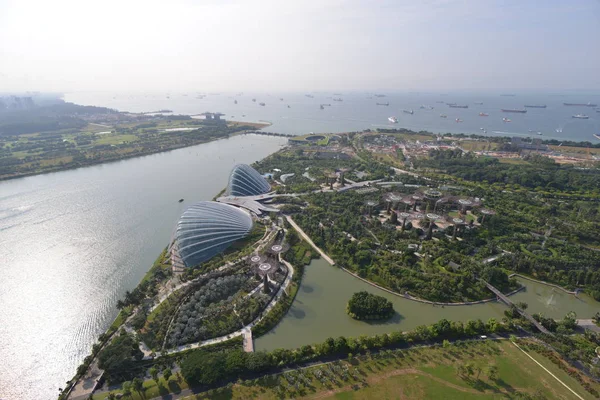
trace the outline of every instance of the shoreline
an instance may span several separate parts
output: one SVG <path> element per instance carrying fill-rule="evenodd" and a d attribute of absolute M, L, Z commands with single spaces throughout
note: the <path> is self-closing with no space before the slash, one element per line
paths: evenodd
<path fill-rule="evenodd" d="M 118 158 L 106 160 L 90 160 L 90 162 L 83 165 L 73 166 L 65 166 L 56 168 L 52 168 L 44 171 L 23 173 L 18 175 L 6 176 L 0 176 L 0 183 L 7 181 L 23 178 L 35 176 L 55 173 L 89 167 L 118 162 L 139 157 L 144 157 L 156 154 L 165 153 L 171 151 L 192 147 L 204 144 L 216 142 L 220 140 L 224 140 L 231 139 L 237 136 L 249 135 L 253 134 L 276 137 L 283 137 L 279 135 L 269 135 L 265 133 L 258 133 L 253 131 L 251 132 L 242 132 L 231 134 L 226 137 L 218 138 L 189 145 L 177 146 L 166 149 L 159 149 L 156 151 L 148 151 L 140 153 L 125 155 Z"/>

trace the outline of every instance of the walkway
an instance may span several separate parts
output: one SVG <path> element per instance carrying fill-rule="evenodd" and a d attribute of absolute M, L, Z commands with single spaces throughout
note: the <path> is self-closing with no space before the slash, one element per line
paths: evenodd
<path fill-rule="evenodd" d="M 281 298 L 291 281 L 295 271 L 291 264 L 284 260 L 280 256 L 280 261 L 288 267 L 288 273 L 277 293 L 271 300 L 267 306 L 256 319 L 249 324 L 239 330 L 224 336 L 210 339 L 200 342 L 180 346 L 174 349 L 162 353 L 162 355 L 173 354 L 188 350 L 226 341 L 235 337 L 245 335 L 246 330 L 250 330 L 267 316 L 268 314 Z"/>
<path fill-rule="evenodd" d="M 518 311 L 521 315 L 532 323 L 540 332 L 551 335 L 553 334 L 544 327 L 530 315 L 524 311 L 514 305 L 514 303 L 506 296 L 492 285 L 482 279 L 479 280 L 484 283 L 488 289 L 494 293 L 498 298 L 500 300 L 510 307 L 515 306 Z"/>
<path fill-rule="evenodd" d="M 252 330 L 250 329 L 245 329 L 242 335 L 243 337 L 243 348 L 245 352 L 254 352 L 254 346 L 252 334 Z"/>
<path fill-rule="evenodd" d="M 324 252 L 318 247 L 315 244 L 310 238 L 295 222 L 291 217 L 292 216 L 286 216 L 287 221 L 291 224 L 294 229 L 316 250 L 326 261 L 332 265 L 335 265 L 335 263 L 333 259 L 332 259 Z"/>
<path fill-rule="evenodd" d="M 513 341 L 510 342 L 517 347 L 522 352 L 532 360 L 549 374 L 556 380 L 571 392 L 578 398 L 582 400 L 584 400 L 584 398 L 579 395 L 555 375 L 546 368 L 540 363 L 536 360 Z"/>

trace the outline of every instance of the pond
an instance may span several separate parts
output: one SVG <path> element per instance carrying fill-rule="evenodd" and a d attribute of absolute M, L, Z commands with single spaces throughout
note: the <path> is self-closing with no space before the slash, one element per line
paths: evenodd
<path fill-rule="evenodd" d="M 492 317 L 500 320 L 506 307 L 502 304 L 495 302 L 465 306 L 435 306 L 405 299 L 378 289 L 350 275 L 338 268 L 331 266 L 323 259 L 314 260 L 306 267 L 302 283 L 292 307 L 277 327 L 255 341 L 255 349 L 260 350 L 272 350 L 278 348 L 294 348 L 323 341 L 329 337 L 345 336 L 350 337 L 387 333 L 399 330 L 408 331 L 419 325 L 434 323 L 443 318 L 453 321 L 465 321 L 479 318 L 485 321 Z M 526 286 L 526 290 L 510 297 L 514 301 L 526 301 L 529 305 L 528 311 L 533 313 L 540 312 L 549 317 L 562 318 L 568 311 L 575 311 L 579 318 L 589 318 L 600 308 L 600 304 L 587 296 L 579 295 L 580 299 L 552 287 L 526 280 L 519 281 Z M 347 315 L 345 309 L 347 301 L 356 292 L 362 290 L 385 297 L 393 303 L 396 315 L 386 322 L 366 322 L 354 320 Z"/>

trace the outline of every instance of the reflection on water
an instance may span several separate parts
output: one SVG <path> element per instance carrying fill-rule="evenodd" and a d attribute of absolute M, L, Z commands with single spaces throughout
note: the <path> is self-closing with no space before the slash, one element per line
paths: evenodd
<path fill-rule="evenodd" d="M 167 244 L 177 218 L 188 205 L 199 200 L 209 200 L 225 186 L 229 172 L 235 163 L 256 161 L 277 150 L 286 139 L 252 135 L 233 138 L 163 153 L 80 169 L 0 182 L 0 275 L 2 279 L 0 290 L 0 399 L 54 399 L 65 382 L 70 379 L 98 336 L 116 316 L 115 302 L 135 286 Z"/>
<path fill-rule="evenodd" d="M 418 325 L 434 323 L 443 318 L 450 320 L 461 321 L 480 318 L 485 321 L 492 317 L 500 320 L 504 315 L 505 306 L 495 302 L 470 306 L 436 306 L 410 301 L 375 288 L 328 264 L 320 258 L 307 266 L 300 289 L 290 310 L 278 326 L 267 334 L 255 340 L 255 347 L 260 350 L 270 350 L 278 348 L 294 348 L 323 341 L 328 337 L 369 335 L 386 333 L 398 330 L 407 331 L 413 329 Z M 523 280 L 526 290 L 510 297 L 515 302 L 524 301 L 529 304 L 529 312 L 534 313 L 541 312 L 550 317 L 561 318 L 569 311 L 575 311 L 580 318 L 591 317 L 599 309 L 600 303 L 580 294 L 580 299 L 545 285 Z M 396 314 L 389 320 L 382 322 L 371 322 L 357 321 L 347 316 L 345 310 L 347 301 L 356 292 L 361 290 L 380 295 L 392 301 Z"/>

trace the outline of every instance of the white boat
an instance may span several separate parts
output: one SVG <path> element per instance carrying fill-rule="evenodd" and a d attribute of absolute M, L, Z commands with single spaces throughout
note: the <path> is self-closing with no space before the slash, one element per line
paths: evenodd
<path fill-rule="evenodd" d="M 447 115 L 443 114 L 440 114 L 440 117 L 443 118 L 447 118 Z"/>
<path fill-rule="evenodd" d="M 506 122 L 510 122 L 512 121 L 508 118 L 503 117 L 505 118 L 501 119 L 506 123 Z"/>
<path fill-rule="evenodd" d="M 398 123 L 398 119 L 394 116 L 390 117 L 388 119 L 389 122 L 394 123 Z"/>
<path fill-rule="evenodd" d="M 584 114 L 576 114 L 578 115 L 573 115 L 572 118 L 581 119 L 589 119 L 589 116 L 588 116 Z"/>
<path fill-rule="evenodd" d="M 456 118 L 455 122 L 456 121 L 458 123 L 463 122 L 463 120 L 459 118 Z"/>

